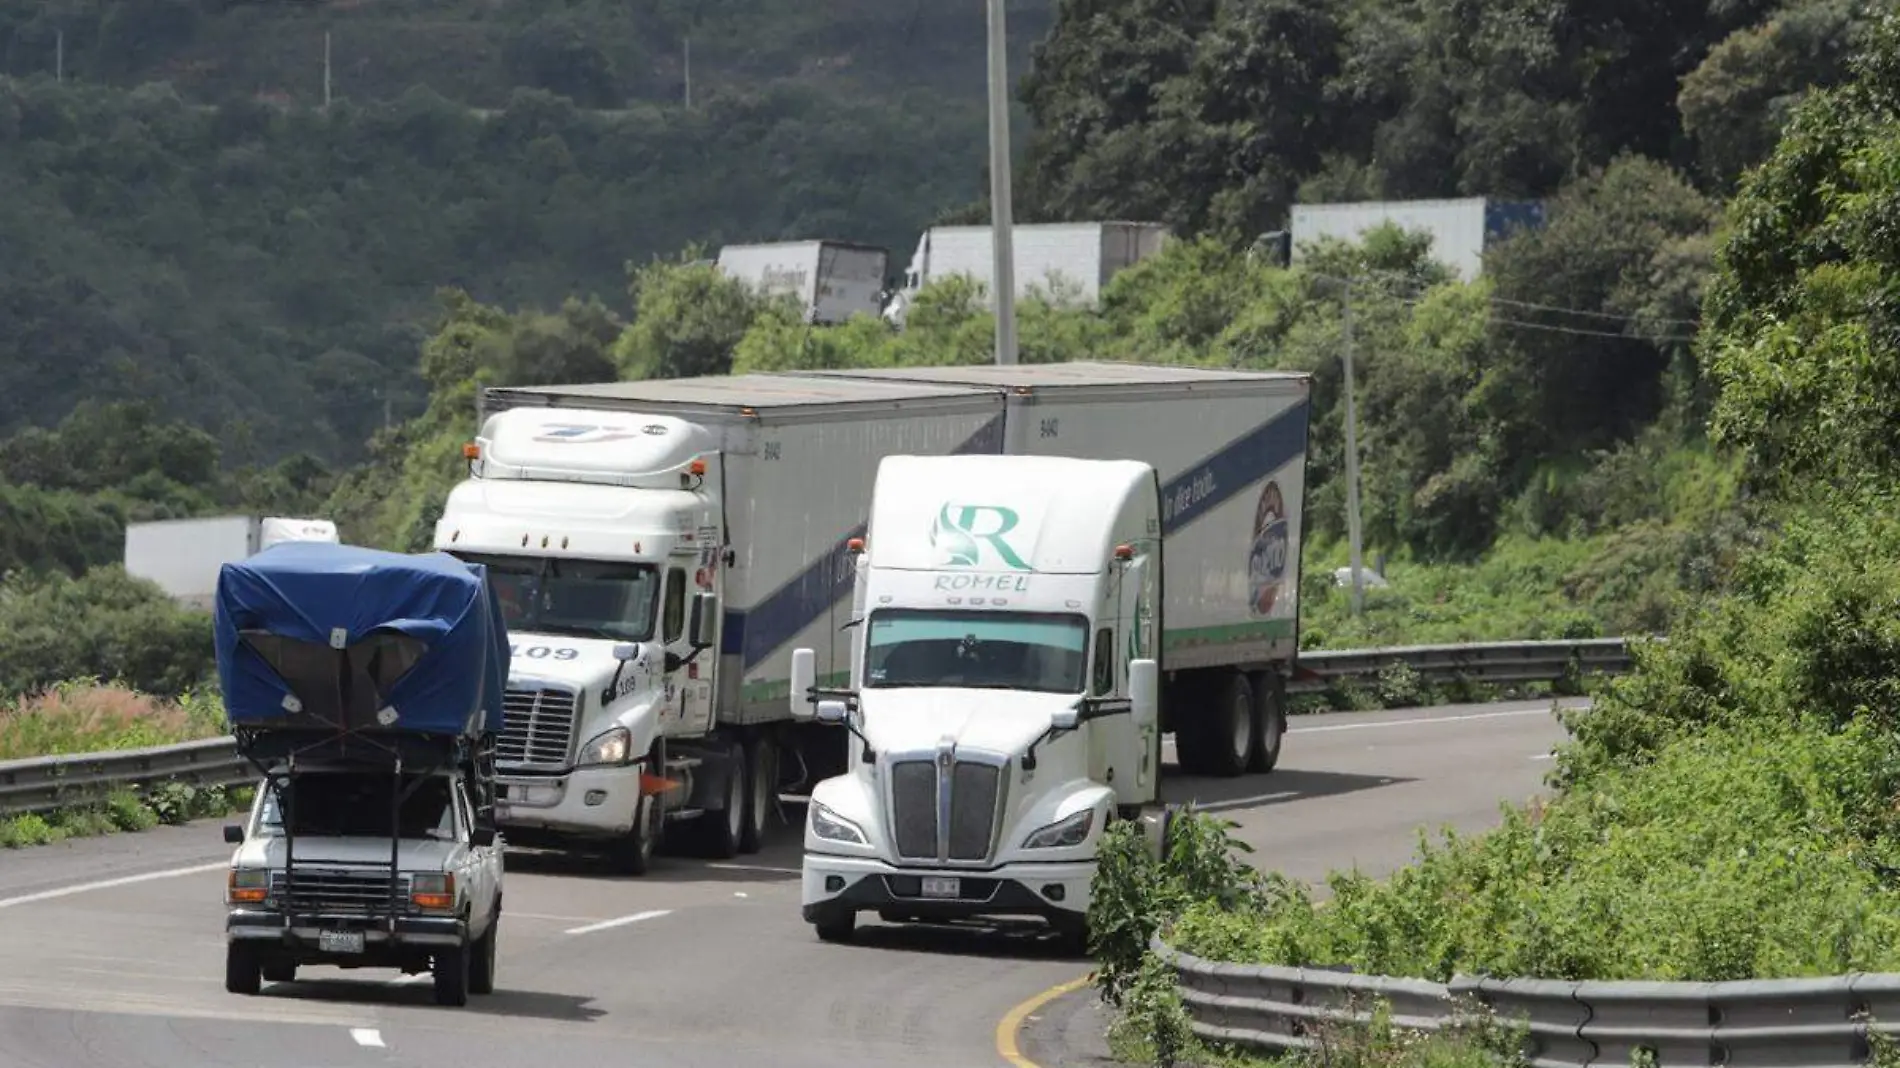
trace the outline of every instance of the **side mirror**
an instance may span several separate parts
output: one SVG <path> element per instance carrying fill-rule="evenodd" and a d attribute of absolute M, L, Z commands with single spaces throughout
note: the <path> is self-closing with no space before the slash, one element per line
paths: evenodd
<path fill-rule="evenodd" d="M 797 648 L 792 653 L 790 676 L 790 709 L 794 719 L 803 721 L 813 719 L 815 712 L 809 692 L 816 684 L 815 650 L 808 648 Z"/>
<path fill-rule="evenodd" d="M 714 644 L 714 636 L 718 619 L 718 595 L 708 592 L 695 593 L 692 603 L 689 628 L 690 644 L 696 649 L 708 648 Z"/>
<path fill-rule="evenodd" d="M 618 642 L 613 645 L 612 654 L 615 660 L 625 664 L 636 659 L 639 653 L 639 648 L 636 643 L 628 642 Z"/>
<path fill-rule="evenodd" d="M 245 838 L 244 829 L 241 825 L 225 825 L 222 829 L 224 842 L 228 844 L 242 844 Z"/>
<path fill-rule="evenodd" d="M 1140 730 L 1157 724 L 1159 715 L 1159 679 L 1157 662 L 1152 659 L 1135 659 L 1128 663 L 1128 679 L 1132 717 Z"/>
<path fill-rule="evenodd" d="M 1070 731 L 1076 729 L 1080 722 L 1080 713 L 1076 707 L 1066 707 L 1051 713 L 1051 725 L 1054 730 L 1063 731 Z"/>
<path fill-rule="evenodd" d="M 478 826 L 471 829 L 470 838 L 471 844 L 478 848 L 486 848 L 491 846 L 496 842 L 498 834 L 497 829 L 492 826 Z"/>
<path fill-rule="evenodd" d="M 819 723 L 829 725 L 843 725 L 847 723 L 848 715 L 847 705 L 844 701 L 835 699 L 826 699 L 816 704 L 815 718 Z"/>

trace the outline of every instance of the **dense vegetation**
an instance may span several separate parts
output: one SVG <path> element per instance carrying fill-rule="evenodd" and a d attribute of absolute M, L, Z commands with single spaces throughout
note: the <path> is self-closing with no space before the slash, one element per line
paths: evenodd
<path fill-rule="evenodd" d="M 472 0 L 287 4 L 178 0 L 0 0 L 0 229 L 13 253 L 0 268 L 0 479 L 0 614 L 33 635 L 0 682 L 1 693 L 99 673 L 160 695 L 180 694 L 203 675 L 194 624 L 111 570 L 124 520 L 221 511 L 323 512 L 353 541 L 419 549 L 454 478 L 479 384 L 988 359 L 991 320 L 964 284 L 937 287 L 899 335 L 870 320 L 817 331 L 695 261 L 724 241 L 798 235 L 872 239 L 904 258 L 922 225 L 981 209 L 982 15 L 852 2 L 809 9 L 741 0 L 473 4 Z M 1850 0 L 1566 4 L 1542 15 L 1514 1 L 1062 1 L 1011 5 L 1028 149 L 1021 165 L 1022 219 L 1160 217 L 1185 237 L 1169 253 L 1117 278 L 1098 310 L 1034 301 L 1022 307 L 1025 360 L 1101 357 L 1306 369 L 1316 376 L 1303 639 L 1308 646 L 1655 631 L 1681 599 L 1713 596 L 1760 530 L 1737 476 L 1742 454 L 1704 440 L 1713 394 L 1695 338 L 1724 198 L 1810 84 L 1832 84 L 1867 18 Z M 1455 278 L 1414 235 L 1389 232 L 1279 267 L 1252 241 L 1299 199 L 1469 194 L 1546 199 L 1547 224 L 1491 248 L 1481 280 Z M 1367 546 L 1390 580 L 1354 619 L 1329 574 L 1344 562 L 1340 383 L 1347 276 L 1359 386 Z M 322 110 L 317 62 L 328 30 L 337 102 Z M 692 107 L 682 97 L 687 39 L 694 55 Z"/>
<path fill-rule="evenodd" d="M 1552 801 L 1523 810 L 1508 807 L 1500 830 L 1421 844 L 1420 861 L 1383 884 L 1344 872 L 1331 877 L 1332 904 L 1316 910 L 1308 890 L 1277 877 L 1256 878 L 1227 859 L 1211 820 L 1157 869 L 1124 845 L 1103 900 L 1104 992 L 1132 1010 L 1122 1033 L 1148 1056 L 1183 1048 L 1178 1002 L 1138 940 L 1159 922 L 1184 949 L 1217 959 L 1353 965 L 1358 970 L 1446 978 L 1455 972 L 1576 978 L 1731 979 L 1900 969 L 1900 815 L 1900 743 L 1894 711 L 1900 691 L 1900 524 L 1894 506 L 1900 470 L 1890 399 L 1900 373 L 1900 253 L 1890 235 L 1900 207 L 1900 16 L 1886 15 L 1859 59 L 1854 82 L 1813 95 L 1796 109 L 1772 157 L 1744 177 L 1720 238 L 1698 351 L 1712 394 L 1711 434 L 1717 447 L 1733 449 L 1772 529 L 1771 541 L 1742 555 L 1723 593 L 1679 608 L 1667 642 L 1642 647 L 1636 673 L 1611 684 L 1590 713 L 1566 715 L 1574 739 L 1560 749 Z"/>

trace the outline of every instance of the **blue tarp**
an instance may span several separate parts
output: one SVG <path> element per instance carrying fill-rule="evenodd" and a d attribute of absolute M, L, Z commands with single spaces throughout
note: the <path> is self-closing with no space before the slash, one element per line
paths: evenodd
<path fill-rule="evenodd" d="M 214 609 L 214 645 L 227 716 L 232 727 L 402 731 L 474 737 L 501 729 L 510 650 L 499 605 L 489 590 L 484 567 L 439 552 L 411 555 L 323 542 L 285 542 L 221 568 Z"/>

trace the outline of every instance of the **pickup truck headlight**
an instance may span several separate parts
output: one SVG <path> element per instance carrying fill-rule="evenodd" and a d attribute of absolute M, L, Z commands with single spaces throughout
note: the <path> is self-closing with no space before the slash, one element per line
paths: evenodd
<path fill-rule="evenodd" d="M 455 905 L 455 881 L 453 873 L 416 873 L 411 878 L 411 901 L 419 909 L 435 911 L 451 911 Z"/>
<path fill-rule="evenodd" d="M 1023 842 L 1024 849 L 1040 849 L 1074 847 L 1086 841 L 1092 829 L 1094 811 L 1091 807 L 1064 819 L 1041 828 L 1030 834 Z"/>
<path fill-rule="evenodd" d="M 581 748 L 578 764 L 584 766 L 622 765 L 628 762 L 631 752 L 631 734 L 625 727 L 615 727 L 597 736 Z"/>
<path fill-rule="evenodd" d="M 867 841 L 859 827 L 850 821 L 843 818 L 819 803 L 811 802 L 809 806 L 811 827 L 816 835 L 822 839 L 852 844 L 865 845 Z"/>
<path fill-rule="evenodd" d="M 264 868 L 234 868 L 229 871 L 226 898 L 228 904 L 261 904 L 267 900 L 269 886 L 269 872 Z"/>

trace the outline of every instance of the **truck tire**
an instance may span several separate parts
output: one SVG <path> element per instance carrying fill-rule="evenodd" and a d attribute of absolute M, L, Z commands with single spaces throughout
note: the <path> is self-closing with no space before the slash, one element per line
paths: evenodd
<path fill-rule="evenodd" d="M 293 962 L 278 962 L 266 964 L 261 968 L 263 981 L 275 983 L 286 983 L 295 981 L 298 966 Z"/>
<path fill-rule="evenodd" d="M 776 812 L 778 788 L 778 752 L 773 738 L 762 735 L 753 739 L 745 748 L 746 799 L 743 829 L 739 844 L 739 852 L 754 855 L 762 848 L 771 816 Z"/>
<path fill-rule="evenodd" d="M 491 921 L 487 930 L 474 946 L 469 972 L 469 989 L 472 994 L 489 995 L 494 993 L 500 916 L 496 915 Z"/>
<path fill-rule="evenodd" d="M 1257 773 L 1269 773 L 1276 767 L 1282 751 L 1283 737 L 1287 727 L 1285 679 L 1276 672 L 1261 672 L 1253 675 L 1251 681 L 1254 698 L 1255 718 L 1255 742 L 1248 764 L 1248 770 Z"/>
<path fill-rule="evenodd" d="M 841 908 L 834 911 L 827 911 L 812 922 L 819 940 L 829 943 L 847 943 L 853 940 L 856 924 L 856 914 L 854 910 Z"/>
<path fill-rule="evenodd" d="M 468 1003 L 471 981 L 471 945 L 466 944 L 435 953 L 432 967 L 434 999 L 437 1004 L 448 1007 L 462 1007 Z"/>
<path fill-rule="evenodd" d="M 1259 738 L 1258 723 L 1252 689 L 1245 674 L 1236 671 L 1227 673 L 1213 685 L 1197 691 L 1192 722 L 1185 722 L 1177 730 L 1177 748 L 1182 770 L 1192 775 L 1231 778 L 1245 773 L 1252 760 Z"/>
<path fill-rule="evenodd" d="M 734 745 L 726 774 L 724 809 L 708 811 L 697 819 L 698 838 L 705 853 L 714 859 L 728 860 L 739 854 L 743 840 L 746 811 L 746 771 L 744 750 Z"/>
<path fill-rule="evenodd" d="M 626 835 L 615 841 L 607 850 L 607 860 L 613 869 L 622 874 L 641 876 L 647 874 L 665 829 L 663 801 L 659 795 L 643 793 L 637 797 L 632 826 Z M 656 745 L 652 766 L 661 766 Z"/>
<path fill-rule="evenodd" d="M 261 989 L 261 961 L 254 947 L 238 942 L 227 943 L 226 976 L 224 984 L 228 993 L 245 995 L 257 995 Z"/>

